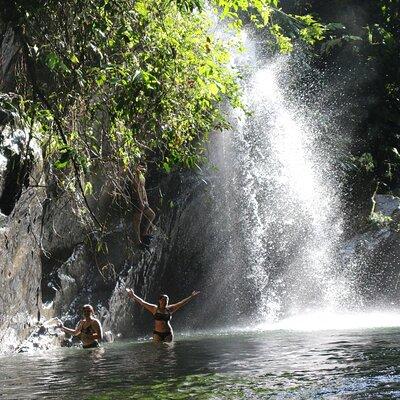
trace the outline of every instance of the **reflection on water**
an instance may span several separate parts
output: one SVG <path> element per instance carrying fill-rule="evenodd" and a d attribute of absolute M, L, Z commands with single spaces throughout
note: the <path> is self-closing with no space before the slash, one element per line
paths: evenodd
<path fill-rule="evenodd" d="M 91 350 L 71 349 L 59 349 L 41 354 L 19 355 L 0 359 L 0 399 L 8 399 L 154 399 L 367 399 L 391 399 L 400 398 L 400 328 L 381 328 L 365 330 L 303 332 L 281 331 L 238 333 L 231 335 L 195 336 L 191 338 L 181 338 L 171 345 L 156 345 L 150 342 L 121 342 Z"/>

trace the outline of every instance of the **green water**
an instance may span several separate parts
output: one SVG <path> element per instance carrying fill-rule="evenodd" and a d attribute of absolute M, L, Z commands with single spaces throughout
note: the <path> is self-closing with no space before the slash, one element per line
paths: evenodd
<path fill-rule="evenodd" d="M 147 341 L 123 342 L 106 345 L 101 349 L 84 350 L 68 348 L 39 353 L 23 354 L 0 358 L 0 399 L 85 399 L 89 400 L 130 399 L 352 399 L 400 399 L 400 328 L 383 328 L 353 331 L 330 331 L 308 332 L 273 331 L 268 332 L 224 335 L 196 335 L 192 337 L 179 337 L 173 345 L 155 344 Z"/>

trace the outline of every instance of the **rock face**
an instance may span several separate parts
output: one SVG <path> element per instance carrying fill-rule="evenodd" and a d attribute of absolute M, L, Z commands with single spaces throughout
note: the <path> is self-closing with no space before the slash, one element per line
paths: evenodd
<path fill-rule="evenodd" d="M 202 275 L 202 269 L 190 263 L 190 255 L 196 254 L 196 247 L 192 241 L 197 241 L 198 245 L 202 245 L 200 228 L 201 224 L 195 217 L 194 211 L 203 197 L 197 195 L 202 189 L 202 181 L 194 176 L 189 174 L 170 176 L 161 183 L 161 189 L 164 193 L 164 200 L 158 211 L 159 217 L 154 239 L 149 250 L 142 253 L 141 257 L 127 264 L 127 269 L 120 277 L 110 299 L 108 313 L 105 318 L 105 327 L 117 334 L 128 336 L 135 334 L 148 334 L 152 328 L 152 319 L 150 315 L 128 299 L 125 288 L 132 288 L 141 297 L 152 303 L 156 303 L 158 296 L 163 293 L 167 293 L 173 303 L 189 295 L 193 289 L 197 289 Z M 182 326 L 185 319 L 184 311 L 181 319 L 174 322 L 174 326 Z M 192 328 L 198 318 L 191 318 Z"/>
<path fill-rule="evenodd" d="M 383 215 L 391 217 L 395 212 L 399 212 L 400 210 L 400 198 L 390 195 L 388 195 L 378 194 L 374 196 L 376 204 L 375 209 L 375 211 L 378 212 L 382 213 Z"/>
<path fill-rule="evenodd" d="M 67 326 L 73 326 L 80 317 L 81 305 L 91 302 L 104 324 L 104 328 L 128 336 L 149 332 L 149 317 L 133 304 L 128 302 L 124 286 L 132 287 L 142 296 L 153 302 L 161 291 L 169 293 L 173 301 L 187 296 L 194 287 L 201 270 L 186 261 L 192 257 L 191 248 L 198 249 L 203 245 L 197 239 L 201 225 L 192 224 L 191 213 L 200 206 L 203 198 L 194 196 L 199 190 L 199 179 L 191 174 L 163 176 L 153 173 L 148 178 L 149 187 L 157 187 L 156 191 L 148 191 L 150 203 L 157 213 L 155 236 L 148 251 L 136 249 L 132 240 L 132 214 L 114 206 L 101 170 L 93 177 L 94 195 L 88 199 L 91 207 L 99 219 L 108 224 L 108 233 L 100 238 L 83 222 L 82 209 L 74 196 L 59 192 L 49 173 L 51 166 L 43 164 L 40 151 L 23 127 L 19 126 L 12 105 L 12 94 L 0 95 L 0 258 L 0 353 L 14 351 L 27 336 L 35 337 L 39 325 L 55 316 L 62 317 Z M 22 64 L 20 47 L 11 28 L 5 28 L 1 39 L 1 54 L 0 83 L 3 94 L 15 92 L 15 73 Z"/>
<path fill-rule="evenodd" d="M 0 196 L 2 193 L 4 188 L 5 178 L 7 163 L 7 159 L 4 155 L 0 155 Z"/>
<path fill-rule="evenodd" d="M 28 186 L 23 185 L 20 197 L 13 206 L 12 212 L 8 216 L 0 215 L 0 257 L 2 261 L 0 265 L 0 352 L 16 349 L 22 339 L 29 334 L 35 322 L 40 319 L 41 299 L 40 283 L 41 279 L 40 244 L 40 233 L 41 227 L 42 205 L 45 193 L 41 187 L 42 182 L 42 163 L 40 154 L 31 147 L 35 160 Z M 20 141 L 14 149 L 8 147 L 10 156 L 7 160 L 6 168 L 2 167 L 2 176 L 7 180 L 10 172 L 9 163 L 18 159 L 22 161 L 19 151 L 24 150 L 27 143 L 20 130 L 16 136 Z M 4 198 L 4 185 L 1 194 Z M 36 186 L 29 186 L 32 182 Z M 1 156 L 5 159 L 4 152 Z M 35 184 L 39 182 L 39 188 Z M 9 135 L 13 135 L 10 130 Z"/>
<path fill-rule="evenodd" d="M 59 264 L 53 254 L 62 254 L 61 248 L 67 248 L 70 243 L 67 234 L 66 241 L 59 237 L 52 246 L 52 255 L 42 264 L 48 288 L 41 286 L 49 316 L 56 315 L 62 316 L 68 326 L 74 326 L 79 318 L 81 306 L 86 303 L 92 304 L 101 320 L 105 331 L 109 330 L 116 334 L 126 337 L 148 333 L 151 328 L 151 317 L 128 299 L 125 288 L 133 288 L 137 294 L 154 303 L 160 293 L 167 292 L 173 301 L 185 297 L 195 288 L 194 284 L 198 279 L 200 271 L 185 261 L 185 255 L 178 253 L 183 249 L 190 252 L 183 233 L 184 229 L 190 240 L 198 238 L 198 232 L 190 232 L 191 225 L 198 229 L 199 225 L 193 223 L 189 215 L 198 200 L 194 194 L 200 180 L 190 174 L 182 175 L 177 174 L 166 177 L 150 176 L 150 186 L 157 184 L 163 194 L 163 201 L 160 201 L 159 194 L 149 193 L 150 203 L 157 211 L 156 225 L 153 233 L 154 237 L 148 250 L 140 250 L 131 243 L 133 235 L 130 214 L 115 216 L 115 229 L 104 238 L 107 253 L 97 252 L 87 243 L 82 242 L 72 246 L 64 255 L 65 261 Z M 48 220 L 52 221 L 52 216 L 48 214 Z"/>
<path fill-rule="evenodd" d="M 15 84 L 15 69 L 19 61 L 19 57 L 20 45 L 15 37 L 15 33 L 9 26 L 5 31 L 4 36 L 0 38 L 1 42 L 0 53 L 2 61 L 0 67 L 0 80 L 3 92 L 13 91 Z"/>
<path fill-rule="evenodd" d="M 394 226 L 371 231 L 357 235 L 349 241 L 343 250 L 344 268 L 353 268 L 353 278 L 356 280 L 359 293 L 358 294 L 363 300 L 363 305 L 375 308 L 380 307 L 386 309 L 392 305 L 400 306 L 400 270 L 399 266 L 400 248 L 400 236 Z"/>
<path fill-rule="evenodd" d="M 381 219 L 380 224 L 368 228 L 365 232 L 354 235 L 342 248 L 343 267 L 353 271 L 353 279 L 357 282 L 358 294 L 363 300 L 364 305 L 374 307 L 400 306 L 400 234 L 399 230 L 400 218 L 400 198 L 389 195 L 375 195 L 375 211 L 387 219 Z"/>
<path fill-rule="evenodd" d="M 61 317 L 67 326 L 74 327 L 80 317 L 82 304 L 92 303 L 105 329 L 126 337 L 145 334 L 151 330 L 151 317 L 129 300 L 124 287 L 132 287 L 139 295 L 154 303 L 161 292 L 169 293 L 173 302 L 187 296 L 194 289 L 202 271 L 186 260 L 201 250 L 202 243 L 198 239 L 203 225 L 193 224 L 192 217 L 195 209 L 199 210 L 203 198 L 199 195 L 203 190 L 202 181 L 191 173 L 166 176 L 149 176 L 150 187 L 157 186 L 160 190 L 149 192 L 150 203 L 157 213 L 157 218 L 154 237 L 148 250 L 139 250 L 132 242 L 133 235 L 130 214 L 121 209 L 114 212 L 113 225 L 102 239 L 102 244 L 108 251 L 99 251 L 96 247 L 96 240 L 82 223 L 73 201 L 65 196 L 58 196 L 48 183 L 44 186 L 43 167 L 40 159 L 35 159 L 32 180 L 36 185 L 23 191 L 11 214 L 3 217 L 6 224 L 2 227 L 0 246 L 2 256 L 5 261 L 1 277 L 2 291 L 1 297 L 3 314 L 2 326 L 1 352 L 16 349 L 26 337 L 37 337 L 35 323 L 41 324 L 55 316 Z M 35 340 L 35 343 L 44 343 L 46 348 L 53 340 Z M 36 187 L 39 183 L 47 188 Z"/>
<path fill-rule="evenodd" d="M 40 319 L 41 299 L 40 284 L 41 280 L 40 239 L 42 208 L 42 204 L 45 194 L 41 187 L 43 180 L 41 155 L 34 141 L 30 139 L 28 130 L 18 128 L 11 108 L 0 108 L 0 266 L 0 353 L 15 350 L 23 339 L 28 336 L 33 329 L 33 325 Z M 0 73 L 1 91 L 5 93 L 14 89 L 15 79 L 15 69 L 20 59 L 19 46 L 14 36 L 12 29 L 4 29 L 4 34 L 1 40 L 1 66 Z M 9 105 L 10 96 L 2 94 L 0 98 L 1 102 L 6 101 Z"/>

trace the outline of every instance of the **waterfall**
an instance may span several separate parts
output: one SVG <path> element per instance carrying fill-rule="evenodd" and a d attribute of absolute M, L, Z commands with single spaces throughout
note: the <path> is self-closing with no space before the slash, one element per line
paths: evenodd
<path fill-rule="evenodd" d="M 210 159 L 217 172 L 213 174 L 214 226 L 219 242 L 224 244 L 224 250 L 215 263 L 219 266 L 210 273 L 225 277 L 218 284 L 225 285 L 227 278 L 231 284 L 236 278 L 246 281 L 240 296 L 257 305 L 257 320 L 273 320 L 286 316 L 314 310 L 336 311 L 351 308 L 355 304 L 356 292 L 351 275 L 342 265 L 338 255 L 343 233 L 343 220 L 341 206 L 341 189 L 335 165 L 335 145 L 329 142 L 329 132 L 336 129 L 317 104 L 311 104 L 290 87 L 296 81 L 291 77 L 294 69 L 300 70 L 306 66 L 305 61 L 295 55 L 266 57 L 258 56 L 253 41 L 247 44 L 248 51 L 235 62 L 245 64 L 244 99 L 248 112 L 233 112 L 231 118 L 233 130 L 215 136 L 210 151 Z"/>

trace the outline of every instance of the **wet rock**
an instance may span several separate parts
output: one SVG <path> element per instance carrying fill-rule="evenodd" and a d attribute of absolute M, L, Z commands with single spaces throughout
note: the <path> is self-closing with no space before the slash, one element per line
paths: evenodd
<path fill-rule="evenodd" d="M 64 335 L 54 326 L 46 326 L 46 321 L 45 321 L 34 326 L 32 331 L 30 335 L 24 340 L 16 350 L 17 353 L 23 352 L 44 351 L 56 347 L 60 347 L 63 340 Z"/>
<path fill-rule="evenodd" d="M 113 342 L 114 342 L 115 338 L 113 333 L 111 332 L 113 331 L 105 331 L 103 335 L 103 340 L 110 343 Z"/>
<path fill-rule="evenodd" d="M 61 266 L 56 272 L 58 280 L 58 289 L 55 295 L 53 306 L 55 315 L 63 315 L 71 312 L 70 307 L 79 294 L 83 291 L 88 271 L 88 265 L 89 261 L 86 254 L 84 245 L 77 245 L 71 256 Z"/>
<path fill-rule="evenodd" d="M 7 216 L 3 214 L 0 211 L 0 233 L 3 226 L 4 227 L 7 223 Z"/>
<path fill-rule="evenodd" d="M 0 153 L 0 198 L 2 195 L 3 191 L 5 182 L 5 178 L 7 169 L 7 165 L 8 161 L 6 157 L 2 154 L 1 155 L 1 150 Z"/>
<path fill-rule="evenodd" d="M 389 195 L 378 194 L 374 196 L 374 199 L 376 203 L 375 208 L 375 212 L 379 212 L 386 216 L 392 217 L 393 213 L 400 211 L 400 198 L 390 195 Z"/>
<path fill-rule="evenodd" d="M 1 61 L 0 76 L 1 88 L 3 92 L 14 91 L 15 87 L 16 72 L 15 67 L 16 67 L 21 56 L 17 57 L 21 47 L 12 28 L 8 27 L 6 30 L 1 42 L 0 52 L 2 63 Z"/>
<path fill-rule="evenodd" d="M 25 188 L 31 185 L 37 185 L 42 179 L 43 174 L 42 169 L 42 161 L 40 148 L 31 137 L 31 133 L 29 129 L 12 128 L 11 126 L 6 126 L 1 131 L 2 143 L 0 149 L 0 154 L 2 155 L 3 165 L 1 175 L 2 184 L 0 198 L 0 210 L 3 214 L 10 215 Z M 33 169 L 33 161 L 36 165 Z M 5 159 L 6 163 L 4 168 Z"/>
<path fill-rule="evenodd" d="M 42 325 L 43 326 L 40 326 L 36 333 L 38 334 L 36 335 L 42 335 L 48 332 L 48 329 L 46 328 Z"/>
<path fill-rule="evenodd" d="M 379 228 L 371 228 L 363 233 L 355 235 L 346 242 L 342 249 L 341 253 L 342 265 L 345 270 L 351 271 L 351 279 L 357 283 L 358 292 L 356 295 L 363 299 L 363 304 L 373 307 L 382 306 L 386 308 L 390 304 L 400 306 L 400 233 L 398 229 L 399 222 L 399 215 L 393 207 L 385 209 L 393 216 L 392 222 L 387 226 Z"/>
<path fill-rule="evenodd" d="M 0 353 L 4 352 L 13 351 L 18 347 L 22 340 L 28 336 L 36 322 L 40 317 L 41 301 L 40 288 L 41 274 L 40 251 L 40 225 L 42 209 L 41 203 L 45 197 L 43 189 L 35 183 L 42 183 L 42 159 L 34 141 L 25 141 L 27 134 L 20 129 L 14 132 L 10 127 L 3 131 L 7 148 L 15 154 L 25 153 L 29 142 L 29 152 L 35 160 L 32 172 L 27 182 L 16 199 L 9 216 L 0 215 L 0 253 L 1 257 L 0 272 L 0 308 L 2 315 L 0 319 Z M 12 186 L 12 182 L 3 186 L 1 198 L 4 199 L 5 193 Z"/>
<path fill-rule="evenodd" d="M 61 340 L 60 346 L 63 347 L 73 347 L 74 345 L 74 344 L 71 338 L 67 339 L 65 338 Z"/>
<path fill-rule="evenodd" d="M 70 195 L 59 196 L 52 191 L 49 192 L 44 204 L 43 215 L 43 224 L 42 245 L 48 259 L 64 259 L 64 261 L 71 255 L 76 245 L 83 242 L 88 227 L 83 226 L 81 221 L 79 208 Z"/>

